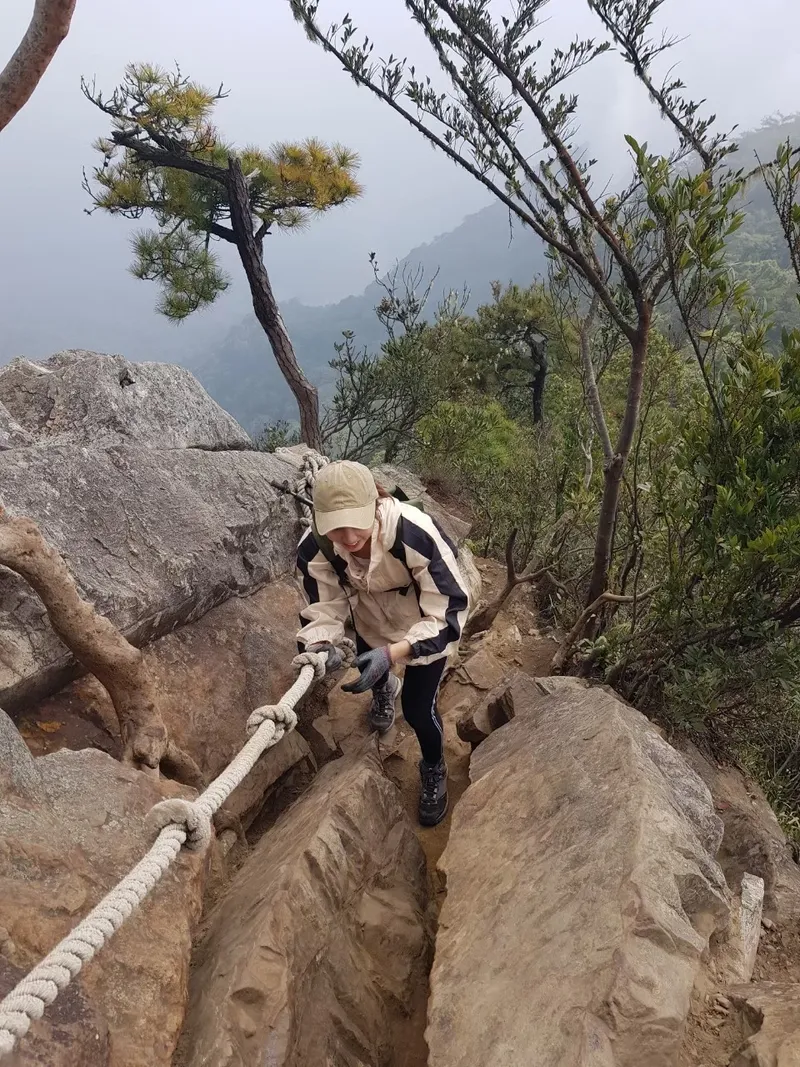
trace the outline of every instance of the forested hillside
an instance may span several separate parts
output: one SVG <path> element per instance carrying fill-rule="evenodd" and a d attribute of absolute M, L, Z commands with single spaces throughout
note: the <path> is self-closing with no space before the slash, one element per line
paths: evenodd
<path fill-rule="evenodd" d="M 427 280 L 438 272 L 428 309 L 432 313 L 438 297 L 449 290 L 468 291 L 470 311 L 489 298 L 492 281 L 527 285 L 547 272 L 542 243 L 524 227 L 511 223 L 503 206 L 494 204 L 467 218 L 458 228 L 413 251 L 399 264 L 413 270 L 423 266 Z M 197 358 L 191 365 L 212 395 L 250 430 L 257 432 L 265 423 L 296 419 L 296 405 L 270 353 L 268 344 L 258 324 L 249 315 L 222 340 Z M 320 388 L 324 399 L 329 399 L 336 376 L 329 365 L 344 331 L 353 331 L 358 345 L 373 349 L 382 343 L 386 333 L 373 311 L 385 293 L 376 283 L 359 296 L 350 297 L 334 305 L 315 307 L 289 300 L 282 307 L 283 315 L 303 369 Z M 765 187 L 754 182 L 740 198 L 748 211 L 742 228 L 731 238 L 731 254 L 742 273 L 775 311 L 781 323 L 800 322 L 785 246 Z M 762 128 L 742 136 L 737 164 L 747 169 L 756 166 L 755 152 L 770 158 L 777 141 L 788 136 L 797 139 L 800 119 L 767 119 Z"/>
<path fill-rule="evenodd" d="M 430 304 L 449 289 L 468 289 L 472 308 L 489 297 L 492 280 L 530 282 L 546 269 L 541 243 L 518 224 L 512 228 L 502 207 L 492 205 L 466 219 L 457 229 L 411 251 L 401 265 L 407 265 L 413 270 L 422 265 L 429 280 L 438 272 Z M 296 407 L 269 350 L 266 338 L 250 316 L 230 332 L 222 345 L 209 350 L 193 368 L 214 397 L 251 430 L 258 430 L 265 422 L 296 418 Z M 362 294 L 325 307 L 312 307 L 288 300 L 281 309 L 303 369 L 319 386 L 324 395 L 330 396 L 334 376 L 328 365 L 344 330 L 354 331 L 360 344 L 376 347 L 383 339 L 383 330 L 373 311 L 384 293 L 375 282 Z M 371 250 L 364 247 L 365 260 Z"/>

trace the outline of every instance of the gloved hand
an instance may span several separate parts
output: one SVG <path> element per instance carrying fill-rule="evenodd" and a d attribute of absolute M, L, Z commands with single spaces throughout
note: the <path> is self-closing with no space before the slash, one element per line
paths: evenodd
<path fill-rule="evenodd" d="M 319 653 L 327 653 L 327 658 L 325 666 L 325 675 L 333 673 L 341 669 L 343 665 L 343 658 L 341 650 L 329 642 L 319 642 L 307 646 L 305 651 Z"/>
<path fill-rule="evenodd" d="M 341 686 L 344 691 L 358 694 L 372 688 L 386 675 L 392 664 L 391 657 L 388 646 L 368 651 L 358 656 L 355 661 L 355 665 L 361 673 L 360 677 L 354 682 Z"/>

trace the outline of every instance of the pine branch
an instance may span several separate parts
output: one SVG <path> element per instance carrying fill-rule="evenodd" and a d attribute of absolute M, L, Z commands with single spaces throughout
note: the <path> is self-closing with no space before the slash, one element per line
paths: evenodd
<path fill-rule="evenodd" d="M 111 138 L 114 143 L 131 151 L 140 159 L 161 167 L 177 169 L 196 174 L 226 187 L 228 183 L 228 171 L 196 159 L 184 152 L 154 147 L 141 139 L 134 132 L 112 131 Z"/>

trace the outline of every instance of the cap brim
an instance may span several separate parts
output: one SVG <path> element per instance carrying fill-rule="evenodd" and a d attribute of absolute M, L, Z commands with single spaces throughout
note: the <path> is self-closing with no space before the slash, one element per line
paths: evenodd
<path fill-rule="evenodd" d="M 322 535 L 326 535 L 332 530 L 345 527 L 361 530 L 372 529 L 375 521 L 376 503 L 374 501 L 363 507 L 326 513 L 315 511 L 314 517 L 317 530 Z"/>

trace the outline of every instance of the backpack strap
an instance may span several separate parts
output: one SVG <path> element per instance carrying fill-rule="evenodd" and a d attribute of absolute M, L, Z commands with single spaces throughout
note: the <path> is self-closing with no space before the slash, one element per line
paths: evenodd
<path fill-rule="evenodd" d="M 355 621 L 346 580 L 346 563 L 335 551 L 332 541 L 327 536 L 320 534 L 312 517 L 311 534 L 319 549 L 331 565 L 336 575 L 339 584 L 346 598 L 353 632 L 357 633 Z"/>

